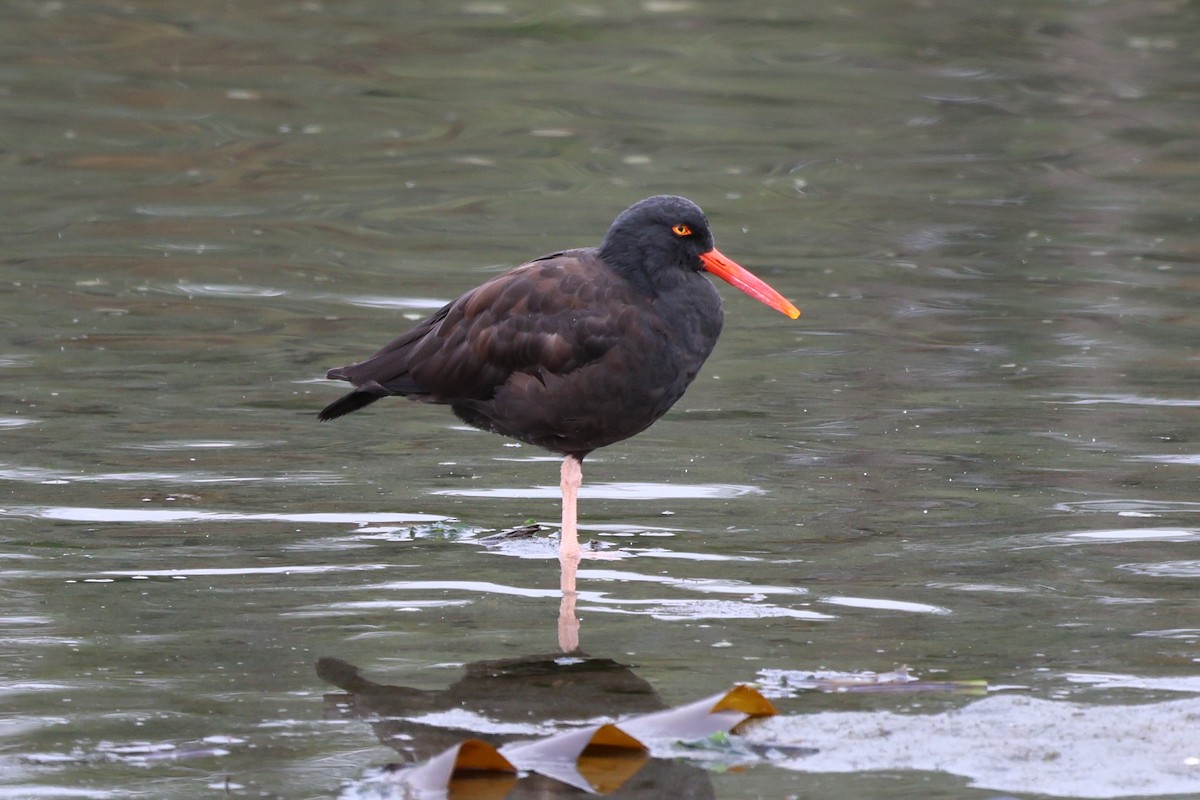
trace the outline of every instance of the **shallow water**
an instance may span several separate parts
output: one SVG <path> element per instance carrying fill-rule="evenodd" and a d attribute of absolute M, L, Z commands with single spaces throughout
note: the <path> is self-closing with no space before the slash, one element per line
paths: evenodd
<path fill-rule="evenodd" d="M 599 542 L 579 570 L 582 649 L 623 665 L 668 705 L 790 670 L 885 671 L 904 665 L 931 679 L 979 679 L 1028 699 L 1143 708 L 1197 695 L 1200 654 L 1197 398 L 1200 231 L 1196 218 L 1200 66 L 1195 3 L 717 3 L 363 3 L 336 4 L 16 3 L 0 11 L 0 236 L 0 581 L 4 594 L 0 797 L 334 796 L 401 755 L 329 701 L 316 661 L 336 657 L 381 683 L 441 692 L 470 664 L 554 653 L 559 592 L 554 539 L 491 540 L 491 532 L 557 519 L 557 461 L 531 448 L 464 428 L 444 409 L 392 402 L 325 426 L 313 414 L 340 389 L 320 379 L 326 368 L 354 361 L 464 289 L 530 256 L 596 242 L 618 210 L 650 193 L 684 193 L 706 208 L 721 249 L 768 280 L 804 310 L 794 323 L 723 286 L 727 324 L 717 350 L 681 404 L 647 433 L 588 458 L 581 510 L 582 538 Z M 821 759 L 768 759 L 743 771 L 692 771 L 687 797 L 1183 796 L 1200 794 L 1200 766 L 1178 763 L 1167 781 L 1096 774 L 1065 784 L 1051 766 L 1012 779 L 968 746 L 947 756 L 954 768 L 866 748 L 847 769 L 826 744 Z M 783 695 L 784 730 L 849 712 L 947 715 L 983 701 L 957 695 Z M 545 726 L 566 719 L 545 702 L 529 709 Z M 1085 725 L 1061 735 L 1121 742 Z"/>

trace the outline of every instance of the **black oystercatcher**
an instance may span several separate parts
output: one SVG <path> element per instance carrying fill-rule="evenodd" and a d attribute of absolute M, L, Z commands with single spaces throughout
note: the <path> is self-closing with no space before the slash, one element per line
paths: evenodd
<path fill-rule="evenodd" d="M 764 282 L 716 250 L 707 220 L 698 205 L 678 196 L 654 196 L 634 204 L 615 219 L 599 247 L 562 251 L 528 262 L 460 296 L 362 362 L 328 371 L 328 378 L 348 381 L 356 388 L 320 411 L 319 420 L 332 420 L 392 394 L 449 406 L 467 424 L 563 454 L 561 558 L 577 559 L 576 503 L 583 459 L 588 453 L 644 431 L 678 401 L 715 345 L 724 321 L 720 296 L 700 272 L 710 272 L 795 320 L 801 312 Z"/>

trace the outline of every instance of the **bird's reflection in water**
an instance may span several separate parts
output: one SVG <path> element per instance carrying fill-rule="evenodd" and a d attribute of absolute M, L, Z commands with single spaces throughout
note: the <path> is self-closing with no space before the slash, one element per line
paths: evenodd
<path fill-rule="evenodd" d="M 580 553 L 577 547 L 573 553 L 564 553 L 560 556 L 561 574 L 560 584 L 562 593 L 557 629 L 559 646 L 562 651 L 569 654 L 577 652 L 580 648 L 580 622 L 576 613 L 577 596 L 576 580 L 580 557 Z"/>
<path fill-rule="evenodd" d="M 470 663 L 461 678 L 442 691 L 377 684 L 362 676 L 358 668 L 337 658 L 321 658 L 316 667 L 319 678 L 342 689 L 342 693 L 326 695 L 330 713 L 369 722 L 380 742 L 402 754 L 406 765 L 421 762 L 468 738 L 482 739 L 496 746 L 587 720 L 612 719 L 666 708 L 651 686 L 625 665 L 607 658 L 591 658 L 577 652 L 572 658 L 556 654 Z M 637 752 L 589 752 L 577 767 L 600 793 L 623 800 L 670 798 L 697 800 L 716 797 L 708 773 L 697 766 L 651 758 Z M 581 791 L 537 774 L 514 781 L 507 776 L 455 780 L 450 797 L 480 800 L 487 798 L 578 797 Z M 447 724 L 431 724 L 420 719 L 443 713 Z"/>
<path fill-rule="evenodd" d="M 560 587 L 562 594 L 557 625 L 558 643 L 563 653 L 573 654 L 580 650 L 580 622 L 577 616 L 577 574 L 583 551 L 578 542 L 576 534 L 575 541 L 560 546 Z M 537 523 L 526 525 L 492 534 L 484 538 L 484 542 L 491 546 L 515 539 L 528 539 L 545 529 Z M 571 539 L 573 534 L 567 533 L 559 535 Z"/>

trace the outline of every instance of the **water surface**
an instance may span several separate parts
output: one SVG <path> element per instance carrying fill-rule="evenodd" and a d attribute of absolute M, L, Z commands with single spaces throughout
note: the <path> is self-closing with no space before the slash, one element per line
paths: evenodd
<path fill-rule="evenodd" d="M 555 462 L 534 449 L 464 428 L 445 410 L 394 401 L 324 426 L 313 415 L 340 390 L 320 376 L 363 355 L 461 291 L 531 256 L 597 242 L 615 213 L 649 193 L 684 193 L 706 208 L 721 249 L 771 282 L 805 311 L 794 324 L 725 287 L 727 325 L 718 349 L 677 409 L 643 435 L 588 458 L 581 514 L 583 539 L 599 542 L 579 571 L 583 650 L 625 667 L 666 705 L 788 670 L 885 671 L 904 665 L 929 678 L 984 680 L 1030 702 L 980 706 L 1014 720 L 1035 701 L 1143 708 L 1196 696 L 1200 658 L 1196 398 L 1200 239 L 1197 235 L 1197 7 L 1184 2 L 841 3 L 360 3 L 15 3 L 0 13 L 0 204 L 0 575 L 4 589 L 0 797 L 334 796 L 401 755 L 326 698 L 317 659 L 338 658 L 379 683 L 442 692 L 472 664 L 554 653 L 559 580 L 553 539 L 488 540 L 492 532 L 557 519 Z M 844 769 L 833 742 L 816 758 L 689 774 L 690 797 L 1186 796 L 1200 793 L 1200 767 L 1178 764 L 1170 781 L 1127 784 L 1101 770 L 1075 783 L 972 767 L 976 749 L 952 753 L 955 771 L 877 751 Z M 813 712 L 951 716 L 982 701 L 959 696 L 783 696 L 777 700 L 789 726 Z M 534 714 L 551 728 L 564 718 L 543 705 Z M 1101 722 L 1063 735 L 1104 736 Z"/>

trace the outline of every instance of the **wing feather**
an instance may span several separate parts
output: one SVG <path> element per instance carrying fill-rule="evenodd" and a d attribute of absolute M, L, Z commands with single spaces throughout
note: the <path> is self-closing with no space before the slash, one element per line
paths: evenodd
<path fill-rule="evenodd" d="M 592 250 L 566 251 L 527 263 L 468 292 L 402 334 L 362 362 L 329 371 L 328 377 L 351 382 L 363 396 L 350 403 L 350 411 L 388 394 L 407 395 L 428 402 L 452 404 L 489 399 L 518 372 L 544 383 L 546 374 L 566 375 L 600 358 L 620 340 L 623 310 L 634 300 L 632 287 L 608 270 Z"/>

